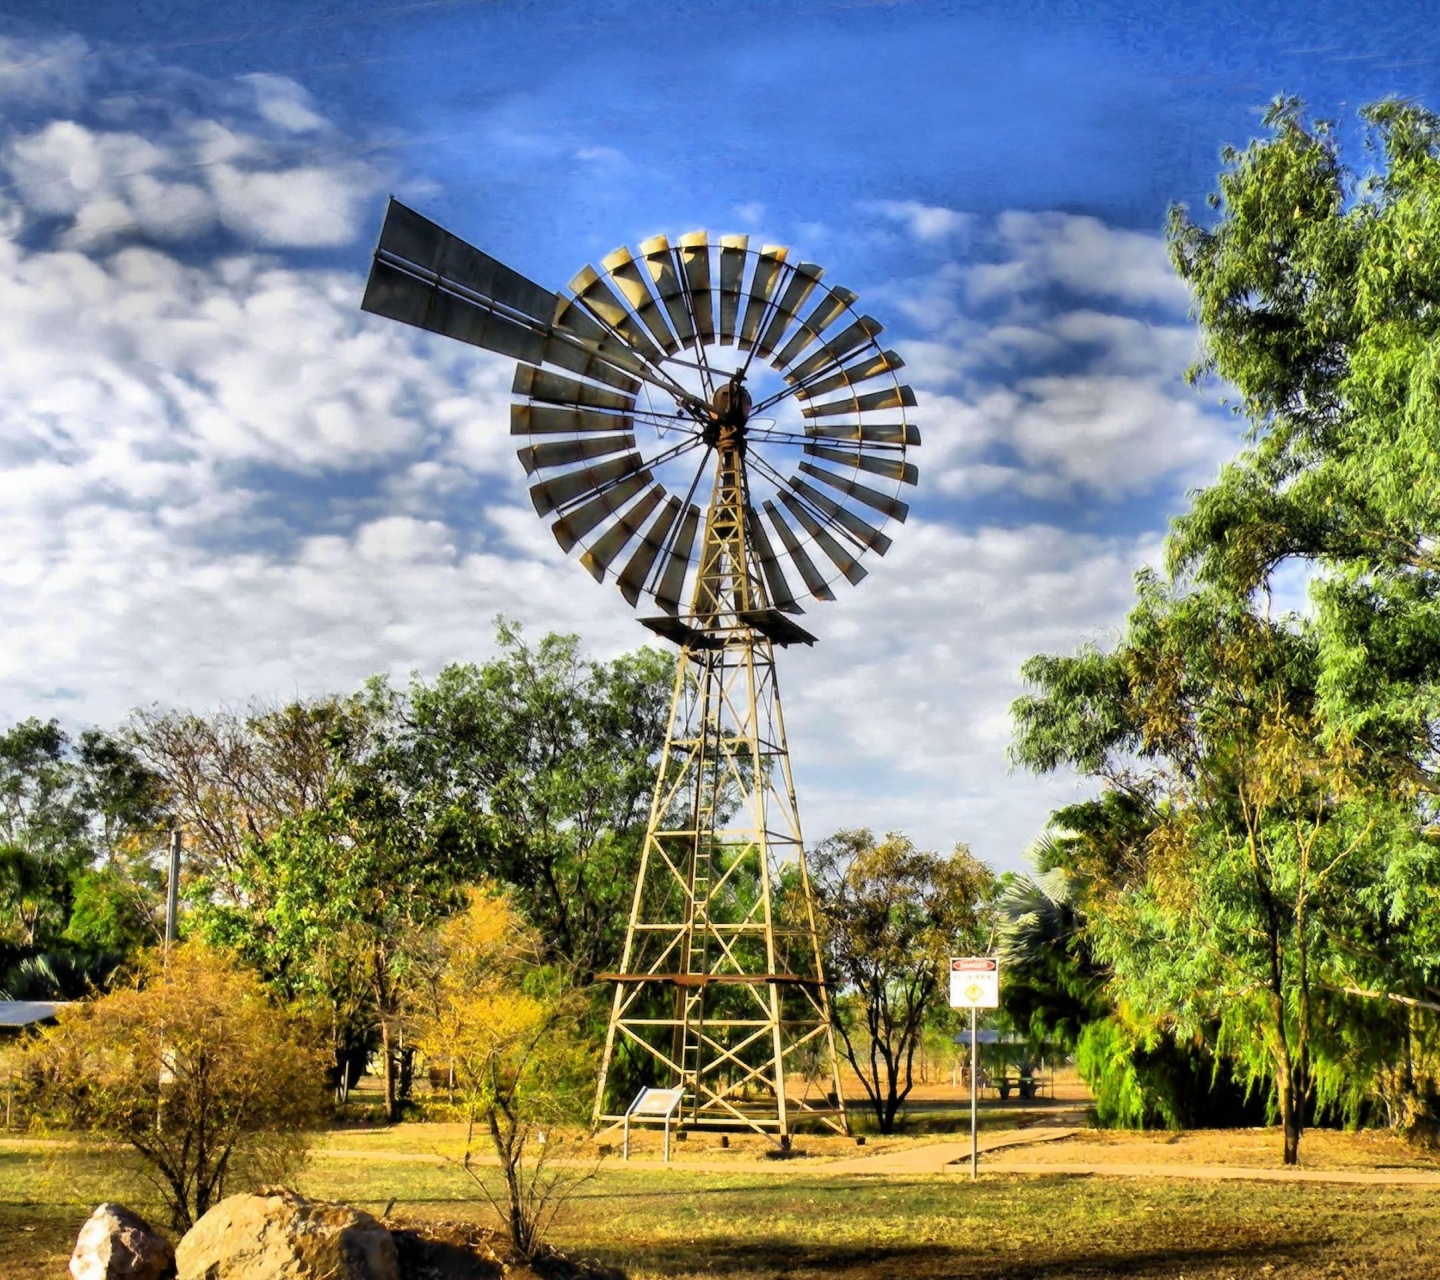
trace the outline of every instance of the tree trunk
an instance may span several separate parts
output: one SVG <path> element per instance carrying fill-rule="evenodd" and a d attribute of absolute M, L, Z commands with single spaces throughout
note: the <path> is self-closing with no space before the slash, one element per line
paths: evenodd
<path fill-rule="evenodd" d="M 382 1075 L 385 1111 L 388 1122 L 394 1123 L 399 1119 L 396 1086 L 395 1057 L 391 1044 L 389 1019 L 381 1018 L 382 1046 Z"/>
<path fill-rule="evenodd" d="M 1298 1163 L 1298 1149 L 1301 1135 L 1302 1119 L 1287 1051 L 1277 1055 L 1277 1067 L 1276 1086 L 1283 1137 L 1283 1163 L 1289 1167 Z"/>
<path fill-rule="evenodd" d="M 1299 1109 L 1295 1104 L 1293 1088 L 1286 1090 L 1282 1108 L 1282 1125 L 1284 1133 L 1283 1163 L 1288 1166 L 1298 1165 L 1298 1150 L 1301 1134 L 1301 1125 Z"/>
<path fill-rule="evenodd" d="M 513 1246 L 523 1257 L 530 1257 L 534 1247 L 533 1233 L 526 1214 L 518 1166 L 519 1154 L 514 1127 L 510 1126 L 507 1133 L 502 1133 L 496 1110 L 492 1108 L 487 1117 L 494 1147 L 499 1158 L 506 1187 L 508 1207 L 508 1226 Z"/>
<path fill-rule="evenodd" d="M 412 1097 L 415 1050 L 413 1046 L 402 1045 L 398 1052 L 398 1069 L 397 1104 L 409 1102 Z"/>

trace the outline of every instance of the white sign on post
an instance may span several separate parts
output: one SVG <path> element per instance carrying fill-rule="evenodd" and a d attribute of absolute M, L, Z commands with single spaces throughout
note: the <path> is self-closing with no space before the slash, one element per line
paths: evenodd
<path fill-rule="evenodd" d="M 999 1008 L 999 979 L 998 960 L 994 957 L 960 957 L 951 959 L 949 1002 L 952 1007 L 969 1009 L 971 1013 L 970 1028 L 971 1041 L 969 1066 L 971 1101 L 971 1179 L 978 1177 L 978 1086 L 980 1071 L 978 1052 L 977 1010 Z"/>
<path fill-rule="evenodd" d="M 956 1008 L 986 1009 L 999 1008 L 999 983 L 998 960 L 993 957 L 963 957 L 950 959 L 950 974 L 949 1005 Z"/>

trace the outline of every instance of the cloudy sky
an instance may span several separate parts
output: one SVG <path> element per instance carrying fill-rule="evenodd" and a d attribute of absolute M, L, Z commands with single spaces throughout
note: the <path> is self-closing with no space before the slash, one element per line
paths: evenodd
<path fill-rule="evenodd" d="M 820 645 L 786 652 L 781 677 L 803 814 L 812 838 L 848 824 L 903 830 L 932 847 L 964 840 L 999 867 L 1016 866 L 1052 806 L 1076 795 L 1075 781 L 1011 775 L 1004 758 L 1021 660 L 1112 635 L 1127 607 L 1133 570 L 1156 556 L 1167 521 L 1235 446 L 1237 430 L 1212 389 L 1183 384 L 1196 339 L 1159 235 L 1170 201 L 1203 207 L 1223 146 L 1253 136 L 1262 104 L 1283 90 L 1338 118 L 1389 92 L 1440 105 L 1440 37 L 1425 4 L 866 3 L 862 0 L 682 4 L 591 0 L 257 0 L 219 7 L 131 0 L 0 0 L 0 721 L 55 716 L 69 726 L 116 723 L 137 703 L 211 707 L 353 688 L 371 672 L 404 673 L 489 654 L 494 615 L 580 633 L 597 656 L 618 653 L 646 638 L 619 594 L 564 558 L 530 508 L 508 434 L 507 362 L 361 314 L 357 304 L 388 191 L 552 289 L 616 246 L 700 227 L 787 244 L 859 294 L 907 359 L 919 399 L 921 487 L 910 520 L 865 583 L 805 615 Z"/>

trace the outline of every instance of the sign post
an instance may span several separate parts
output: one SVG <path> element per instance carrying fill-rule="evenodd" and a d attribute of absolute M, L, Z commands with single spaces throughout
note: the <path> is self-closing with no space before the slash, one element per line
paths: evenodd
<path fill-rule="evenodd" d="M 974 1182 L 978 1176 L 978 1062 L 977 1047 L 978 1034 L 977 1030 L 978 1012 L 977 1008 L 972 1006 L 970 1010 L 971 1033 L 971 1178 Z"/>
<path fill-rule="evenodd" d="M 950 960 L 950 1006 L 957 1008 L 968 1008 L 970 1013 L 971 1161 L 971 1177 L 974 1181 L 978 1176 L 978 1009 L 999 1007 L 999 979 L 998 960 L 993 957 L 961 957 Z"/>

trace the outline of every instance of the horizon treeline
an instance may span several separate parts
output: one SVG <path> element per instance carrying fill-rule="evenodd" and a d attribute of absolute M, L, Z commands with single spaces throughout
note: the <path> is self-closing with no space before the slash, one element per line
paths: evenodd
<path fill-rule="evenodd" d="M 575 636 L 550 634 L 531 645 L 513 623 L 498 621 L 498 654 L 486 663 L 451 663 L 429 682 L 414 676 L 403 692 L 377 676 L 352 695 L 325 695 L 239 711 L 135 710 L 120 727 L 68 735 L 55 721 L 26 720 L 0 735 L 0 999 L 75 999 L 102 988 L 116 970 L 163 941 L 169 831 L 182 831 L 181 932 L 231 951 L 278 995 L 322 1022 L 333 1059 L 332 1082 L 340 1099 L 372 1056 L 377 1056 L 392 1117 L 409 1092 L 415 1050 L 406 1041 L 407 1012 L 434 973 L 434 931 L 477 884 L 505 885 L 542 942 L 541 958 L 583 979 L 617 961 L 673 686 L 674 658 L 646 647 L 605 662 L 586 659 Z"/>

